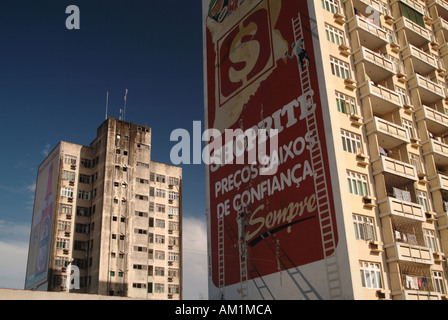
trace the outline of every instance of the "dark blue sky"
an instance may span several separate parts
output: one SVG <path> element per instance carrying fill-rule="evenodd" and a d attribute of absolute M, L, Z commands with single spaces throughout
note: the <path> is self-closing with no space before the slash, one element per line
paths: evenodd
<path fill-rule="evenodd" d="M 153 160 L 170 163 L 169 152 L 175 143 L 170 141 L 170 133 L 177 128 L 185 128 L 191 132 L 193 121 L 203 119 L 203 94 L 201 1 L 165 0 L 161 1 L 133 0 L 122 1 L 112 0 L 65 1 L 61 0 L 2 0 L 0 8 L 0 106 L 2 123 L 0 131 L 2 153 L 0 171 L 0 220 L 30 225 L 34 194 L 33 190 L 38 166 L 45 158 L 45 153 L 54 148 L 60 140 L 88 145 L 95 136 L 97 127 L 105 120 L 106 91 L 110 92 L 108 116 L 118 118 L 126 87 L 128 91 L 126 121 L 149 125 L 153 130 L 152 153 Z M 200 165 L 187 165 L 183 167 L 184 181 L 184 214 L 203 218 L 205 213 L 205 168 Z M 69 15 L 64 12 L 69 5 L 77 5 L 80 10 L 81 30 L 66 30 L 65 22 Z"/>

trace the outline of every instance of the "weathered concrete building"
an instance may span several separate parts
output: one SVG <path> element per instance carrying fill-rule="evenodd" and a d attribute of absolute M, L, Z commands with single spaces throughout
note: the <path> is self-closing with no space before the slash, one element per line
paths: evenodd
<path fill-rule="evenodd" d="M 182 173 L 181 168 L 151 161 L 151 128 L 109 118 L 98 129 L 96 137 L 89 147 L 62 141 L 39 167 L 27 269 L 25 289 L 72 292 L 146 299 L 182 299 L 181 225 L 182 217 L 181 197 Z"/>

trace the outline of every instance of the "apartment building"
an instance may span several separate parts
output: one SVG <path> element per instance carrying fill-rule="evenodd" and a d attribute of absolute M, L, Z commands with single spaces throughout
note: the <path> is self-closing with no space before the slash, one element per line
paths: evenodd
<path fill-rule="evenodd" d="M 210 297 L 217 299 L 230 297 L 240 299 L 348 299 L 447 300 L 448 206 L 448 110 L 447 85 L 448 47 L 448 0 L 338 0 L 302 1 L 302 8 L 292 2 L 260 1 L 240 1 L 230 14 L 204 1 L 204 41 L 207 45 L 205 67 L 208 71 L 206 116 L 213 125 L 213 109 L 224 109 L 238 83 L 232 81 L 237 64 L 225 60 L 228 49 L 234 61 L 251 61 L 251 57 L 270 57 L 269 72 L 264 75 L 258 91 L 248 86 L 246 103 L 236 124 L 242 128 L 264 125 L 279 128 L 280 154 L 294 159 L 296 164 L 308 160 L 313 172 L 313 183 L 301 180 L 294 188 L 288 188 L 287 173 L 297 169 L 281 162 L 276 177 L 283 183 L 279 189 L 286 189 L 279 198 L 247 197 L 246 206 L 235 208 L 222 217 L 210 204 L 209 227 Z M 255 40 L 262 44 L 261 30 L 245 35 L 250 21 L 270 36 L 271 53 L 249 49 Z M 238 184 L 252 195 L 276 178 L 269 177 Z M 286 226 L 285 218 L 300 204 L 302 220 Z M 210 182 L 210 203 L 225 203 L 224 197 L 214 193 L 214 185 Z M 232 229 L 240 231 L 239 251 L 232 250 Z M 215 184 L 225 180 L 211 169 L 207 176 Z M 307 147 L 309 154 L 299 152 L 300 141 L 315 141 Z M 290 47 L 297 51 L 298 67 L 291 62 Z M 243 127 L 250 116 L 257 117 L 256 122 Z M 308 202 L 308 213 L 302 204 L 314 196 L 316 203 Z M 263 68 L 259 66 L 246 72 L 252 76 Z M 244 241 L 249 236 L 251 240 L 259 233 L 257 242 Z M 236 276 L 228 270 L 230 266 L 240 272 Z M 271 22 L 261 19 L 267 11 Z M 276 103 L 284 109 L 268 109 Z M 287 200 L 290 194 L 296 195 L 292 203 Z M 299 260 L 309 256 L 306 264 Z M 245 239 L 240 233 L 246 227 Z M 280 100 L 289 94 L 289 100 Z M 263 118 L 272 113 L 272 119 Z M 282 145 L 284 135 L 288 140 Z"/>
<path fill-rule="evenodd" d="M 151 161 L 151 128 L 115 119 L 109 118 L 97 129 L 97 135 L 89 147 L 62 141 L 39 167 L 25 289 L 95 294 L 143 299 L 182 299 L 182 270 L 181 233 L 182 207 L 181 203 L 182 171 L 179 167 Z"/>
<path fill-rule="evenodd" d="M 446 299 L 446 254 L 448 249 L 447 214 L 448 187 L 446 174 L 448 154 L 445 136 L 448 131 L 448 107 L 446 73 L 446 20 L 448 16 L 448 2 L 443 0 L 394 0 L 390 1 L 370 0 L 322 0 L 321 12 L 324 18 L 334 89 L 334 104 L 329 105 L 337 108 L 353 217 L 356 238 L 351 240 L 358 252 L 362 292 L 361 297 L 368 299 Z"/>

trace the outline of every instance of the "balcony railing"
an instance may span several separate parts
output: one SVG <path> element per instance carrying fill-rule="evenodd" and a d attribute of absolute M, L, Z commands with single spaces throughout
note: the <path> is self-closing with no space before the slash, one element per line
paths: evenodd
<path fill-rule="evenodd" d="M 429 131 L 435 134 L 440 134 L 448 130 L 448 115 L 447 115 L 425 105 L 424 105 L 416 111 L 416 120 L 418 121 L 425 120 Z"/>
<path fill-rule="evenodd" d="M 431 265 L 434 264 L 434 261 L 432 249 L 426 247 L 400 242 L 395 242 L 384 246 L 387 250 L 388 262 L 399 261 L 403 261 L 412 262 Z"/>
<path fill-rule="evenodd" d="M 373 175 L 384 172 L 400 176 L 401 177 L 415 181 L 419 181 L 416 173 L 416 169 L 413 165 L 403 162 L 384 156 L 380 156 L 380 161 L 373 162 Z"/>
<path fill-rule="evenodd" d="M 421 26 L 407 18 L 403 16 L 397 21 L 397 32 L 404 28 L 406 32 L 407 36 L 408 42 L 414 44 L 412 45 L 420 46 L 433 40 L 433 35 L 432 37 L 431 31 Z"/>
<path fill-rule="evenodd" d="M 419 49 L 411 44 L 409 44 L 409 52 L 410 56 L 414 58 L 414 68 L 416 72 L 419 72 L 423 74 L 426 74 L 433 70 L 438 68 L 439 64 L 438 63 L 438 58 Z M 407 57 L 406 50 L 404 50 L 403 54 L 405 59 Z"/>
<path fill-rule="evenodd" d="M 448 176 L 442 175 L 443 174 L 438 174 L 433 177 L 430 178 L 430 185 L 431 187 L 430 192 L 440 189 L 448 191 Z"/>
<path fill-rule="evenodd" d="M 363 46 L 361 52 L 356 52 L 354 56 L 355 60 L 355 64 L 359 63 L 361 60 L 367 63 L 366 67 L 366 71 L 371 79 L 378 82 L 384 79 L 397 73 L 397 67 L 393 60 L 388 57 L 388 56 L 377 53 Z"/>
<path fill-rule="evenodd" d="M 373 111 L 377 114 L 382 115 L 390 112 L 394 110 L 402 107 L 401 99 L 399 94 L 389 89 L 377 84 L 375 84 L 371 81 L 367 81 L 360 87 L 361 99 L 362 99 L 368 95 L 370 95 L 370 100 L 372 104 Z"/>
<path fill-rule="evenodd" d="M 388 197 L 387 200 L 379 204 L 380 210 L 380 217 L 388 216 L 389 215 L 393 215 L 411 219 L 419 221 L 426 221 L 425 211 L 422 205 L 391 197 Z"/>
<path fill-rule="evenodd" d="M 412 90 L 415 88 L 420 88 L 420 93 L 421 99 L 424 104 L 430 104 L 435 102 L 441 99 L 445 98 L 445 90 L 444 86 L 438 83 L 432 81 L 416 73 L 409 81 L 409 89 Z"/>
<path fill-rule="evenodd" d="M 372 120 L 366 122 L 367 135 L 371 135 L 373 133 L 377 133 L 382 147 L 387 149 L 391 149 L 405 143 L 410 143 L 408 132 L 405 128 L 398 125 L 390 122 L 378 117 L 373 117 Z"/>
<path fill-rule="evenodd" d="M 360 31 L 363 31 L 363 34 L 360 35 L 362 39 L 366 41 L 367 44 L 374 47 L 378 47 L 383 46 L 391 42 L 391 35 L 387 31 L 387 30 L 383 28 L 378 26 L 367 19 L 356 14 L 355 19 L 355 25 L 350 24 L 350 32 L 356 28 Z"/>
<path fill-rule="evenodd" d="M 443 166 L 448 165 L 448 145 L 434 139 L 430 139 L 424 142 L 423 143 L 423 155 L 425 156 L 430 153 L 432 153 L 434 157 L 435 164 L 438 165 Z"/>
<path fill-rule="evenodd" d="M 426 10 L 424 6 L 418 2 L 414 0 L 399 0 L 402 2 L 406 4 L 423 15 L 426 15 Z"/>

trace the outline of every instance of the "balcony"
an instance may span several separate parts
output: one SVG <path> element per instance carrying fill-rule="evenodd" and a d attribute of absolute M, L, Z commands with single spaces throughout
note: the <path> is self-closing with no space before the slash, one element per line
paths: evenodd
<path fill-rule="evenodd" d="M 391 112 L 402 107 L 400 96 L 395 92 L 380 85 L 376 85 L 371 81 L 366 81 L 360 88 L 360 94 L 362 99 L 367 96 L 369 96 L 374 113 L 379 115 L 383 115 L 387 113 Z"/>
<path fill-rule="evenodd" d="M 380 210 L 380 217 L 388 216 L 390 215 L 402 217 L 411 219 L 423 222 L 426 221 L 425 211 L 423 207 L 419 204 L 414 203 L 391 197 L 389 197 L 379 204 Z"/>
<path fill-rule="evenodd" d="M 446 19 L 448 19 L 448 1 L 444 0 L 437 0 L 433 1 L 433 5 L 435 4 L 437 7 L 438 12 L 440 16 Z M 430 4 L 429 6 L 431 6 Z"/>
<path fill-rule="evenodd" d="M 433 39 L 431 31 L 421 26 L 407 18 L 402 16 L 396 23 L 397 30 L 398 32 L 404 29 L 408 42 L 415 46 L 420 47 L 425 44 L 432 41 Z"/>
<path fill-rule="evenodd" d="M 425 105 L 422 106 L 422 107 L 416 110 L 416 118 L 417 122 L 424 120 L 426 121 L 426 125 L 429 131 L 435 134 L 435 135 L 439 135 L 448 131 L 448 115 L 444 114 Z"/>
<path fill-rule="evenodd" d="M 425 156 L 428 154 L 432 153 L 434 158 L 435 164 L 437 165 L 444 166 L 448 165 L 448 145 L 445 144 L 437 140 L 431 139 L 429 139 L 423 143 L 423 155 Z"/>
<path fill-rule="evenodd" d="M 388 57 L 379 53 L 377 53 L 363 46 L 359 51 L 355 52 L 354 55 L 355 64 L 359 64 L 362 60 L 365 64 L 365 69 L 367 74 L 372 81 L 377 82 L 392 76 L 397 73 L 397 68 L 395 63 Z"/>
<path fill-rule="evenodd" d="M 424 6 L 417 1 L 413 0 L 399 0 L 402 2 L 412 8 L 416 11 L 420 13 L 421 15 L 425 16 L 426 14 L 426 10 Z M 392 2 L 394 2 L 393 0 Z"/>
<path fill-rule="evenodd" d="M 433 71 L 438 69 L 439 65 L 438 62 L 438 58 L 423 51 L 410 44 L 402 50 L 404 60 L 411 57 L 415 72 L 422 74 L 427 74 Z"/>
<path fill-rule="evenodd" d="M 448 176 L 442 175 L 443 174 L 438 174 L 433 177 L 430 178 L 430 187 L 431 187 L 430 191 L 432 192 L 436 190 L 443 190 L 448 191 Z"/>
<path fill-rule="evenodd" d="M 414 166 L 407 163 L 403 162 L 384 156 L 380 156 L 380 158 L 372 163 L 373 175 L 376 175 L 382 173 L 386 173 L 394 175 L 403 178 L 411 180 L 415 182 L 418 181 L 416 170 Z"/>
<path fill-rule="evenodd" d="M 349 32 L 352 32 L 353 30 L 357 30 L 359 34 L 359 38 L 361 42 L 361 45 L 370 48 L 380 48 L 386 45 L 391 42 L 391 36 L 387 30 L 378 26 L 366 19 L 358 15 L 356 15 L 354 19 L 349 22 Z"/>
<path fill-rule="evenodd" d="M 434 260 L 432 250 L 429 248 L 417 245 L 401 242 L 393 242 L 395 243 L 385 245 L 386 250 L 388 259 L 388 262 L 400 261 L 404 261 L 417 263 L 430 265 L 434 264 Z"/>
<path fill-rule="evenodd" d="M 428 79 L 416 73 L 409 81 L 409 90 L 416 88 L 420 89 L 420 93 L 421 99 L 424 104 L 430 104 L 445 98 L 445 89 L 443 85 L 439 84 Z"/>
<path fill-rule="evenodd" d="M 390 149 L 397 147 L 402 144 L 407 143 L 411 143 L 406 129 L 400 126 L 377 117 L 373 117 L 372 119 L 366 122 L 367 135 L 370 135 L 374 133 L 378 134 L 378 141 L 383 148 Z"/>

